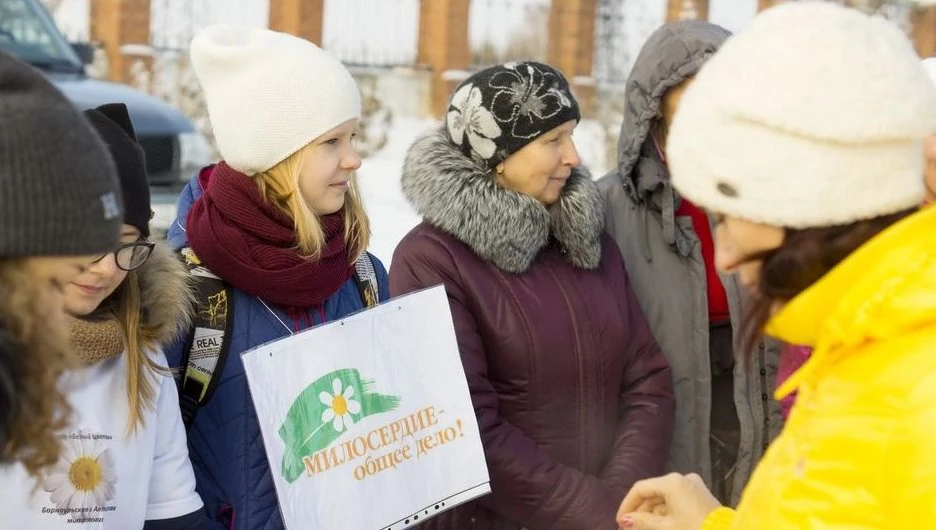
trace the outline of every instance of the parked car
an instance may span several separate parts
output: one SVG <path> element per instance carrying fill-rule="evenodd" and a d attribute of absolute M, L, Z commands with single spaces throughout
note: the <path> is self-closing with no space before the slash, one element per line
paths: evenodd
<path fill-rule="evenodd" d="M 50 15 L 39 0 L 0 0 L 0 49 L 39 69 L 80 109 L 95 107 L 106 103 L 121 102 L 128 106 L 132 122 L 145 153 L 149 177 L 152 185 L 174 185 L 186 182 L 193 172 L 210 160 L 205 160 L 205 139 L 182 113 L 167 103 L 129 86 L 90 78 L 85 71 L 85 66 L 93 61 L 94 49 L 90 44 L 82 43 L 70 44 L 56 26 Z"/>

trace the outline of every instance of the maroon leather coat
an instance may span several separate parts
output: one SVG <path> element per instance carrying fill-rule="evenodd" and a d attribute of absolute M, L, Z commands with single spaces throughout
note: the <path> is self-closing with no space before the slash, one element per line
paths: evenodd
<path fill-rule="evenodd" d="M 669 367 L 652 336 L 629 285 L 625 267 L 616 245 L 601 230 L 601 204 L 590 177 L 576 170 L 557 204 L 547 209 L 535 200 L 496 186 L 480 169 L 458 152 L 447 151 L 445 137 L 434 133 L 416 142 L 408 154 L 403 177 L 404 192 L 426 220 L 407 235 L 396 249 L 389 274 L 392 296 L 443 283 L 447 289 L 459 347 L 479 425 L 491 479 L 492 494 L 442 514 L 420 528 L 443 529 L 616 530 L 614 515 L 622 498 L 634 481 L 663 473 L 674 427 L 675 406 Z"/>

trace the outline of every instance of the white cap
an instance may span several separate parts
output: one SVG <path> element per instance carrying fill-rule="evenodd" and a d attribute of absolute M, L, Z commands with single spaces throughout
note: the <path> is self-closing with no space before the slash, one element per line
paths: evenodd
<path fill-rule="evenodd" d="M 229 166 L 249 176 L 270 169 L 326 132 L 351 119 L 360 117 L 360 93 L 354 80 L 342 63 L 309 41 L 287 34 L 264 29 L 214 25 L 198 33 L 192 40 L 190 49 L 192 62 L 205 94 L 209 117 L 220 154 Z"/>
<path fill-rule="evenodd" d="M 923 198 L 921 142 L 936 129 L 936 92 L 906 36 L 890 22 L 827 2 L 792 2 L 769 9 L 756 17 L 746 29 L 729 40 L 702 68 L 683 96 L 667 140 L 668 160 L 674 187 L 689 200 L 710 210 L 776 226 L 800 228 L 842 224 L 893 213 L 918 205 Z"/>

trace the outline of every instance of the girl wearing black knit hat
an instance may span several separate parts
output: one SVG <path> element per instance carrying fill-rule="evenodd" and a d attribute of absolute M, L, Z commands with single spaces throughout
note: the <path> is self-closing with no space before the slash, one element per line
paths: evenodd
<path fill-rule="evenodd" d="M 15 463 L 20 472 L 38 478 L 43 470 L 57 461 L 63 445 L 56 433 L 68 422 L 69 406 L 58 386 L 60 376 L 72 365 L 73 355 L 68 351 L 63 306 L 63 287 L 85 268 L 94 255 L 113 249 L 117 245 L 121 211 L 119 187 L 112 161 L 103 145 L 77 110 L 38 71 L 0 52 L 0 170 L 0 463 Z M 0 510 L 7 528 L 7 512 Z M 7 494 L 0 483 L 0 498 Z"/>
<path fill-rule="evenodd" d="M 14 468 L 0 473 L 0 492 L 9 483 L 9 493 L 0 496 L 0 511 L 13 528 L 54 529 L 97 527 L 160 529 L 204 529 L 206 520 L 195 486 L 175 385 L 160 346 L 174 339 L 189 320 L 190 296 L 184 267 L 166 247 L 149 241 L 150 198 L 142 148 L 137 143 L 125 104 L 110 104 L 84 113 L 108 147 L 119 172 L 125 209 L 119 247 L 88 259 L 85 270 L 64 286 L 65 309 L 69 316 L 71 347 L 81 361 L 81 368 L 68 374 L 68 401 L 76 414 L 61 434 L 66 450 L 35 489 L 20 486 L 27 477 Z"/>

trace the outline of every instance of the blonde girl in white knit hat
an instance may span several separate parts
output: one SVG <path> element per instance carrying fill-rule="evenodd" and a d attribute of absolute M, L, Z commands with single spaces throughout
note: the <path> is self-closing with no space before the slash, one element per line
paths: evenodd
<path fill-rule="evenodd" d="M 206 267 L 229 288 L 225 357 L 215 365 L 209 382 L 187 375 L 198 356 L 192 340 L 182 341 L 167 352 L 171 364 L 183 373 L 182 398 L 189 406 L 189 442 L 198 488 L 212 520 L 239 530 L 283 528 L 271 474 L 243 370 L 240 354 L 254 347 L 358 311 L 387 296 L 386 271 L 377 259 L 366 253 L 370 232 L 354 173 L 362 162 L 353 145 L 361 111 L 358 87 L 348 70 L 337 60 L 307 40 L 269 30 L 213 26 L 196 35 L 191 44 L 192 62 L 205 94 L 211 125 L 223 160 L 194 177 L 180 198 L 178 219 L 168 233 L 171 243 L 196 267 Z"/>
<path fill-rule="evenodd" d="M 768 10 L 722 47 L 687 90 L 673 124 L 667 149 L 674 185 L 680 193 L 716 216 L 716 260 L 721 271 L 736 273 L 754 296 L 746 318 L 749 342 L 763 332 L 791 343 L 814 347 L 812 357 L 778 389 L 777 397 L 799 391 L 788 422 L 756 469 L 736 510 L 720 506 L 696 475 L 670 475 L 637 483 L 622 503 L 617 522 L 623 528 L 667 530 L 864 528 L 936 528 L 936 460 L 932 455 L 936 421 L 936 209 L 918 209 L 924 195 L 922 141 L 936 131 L 936 92 L 904 34 L 889 22 L 829 3 L 795 2 Z"/>

